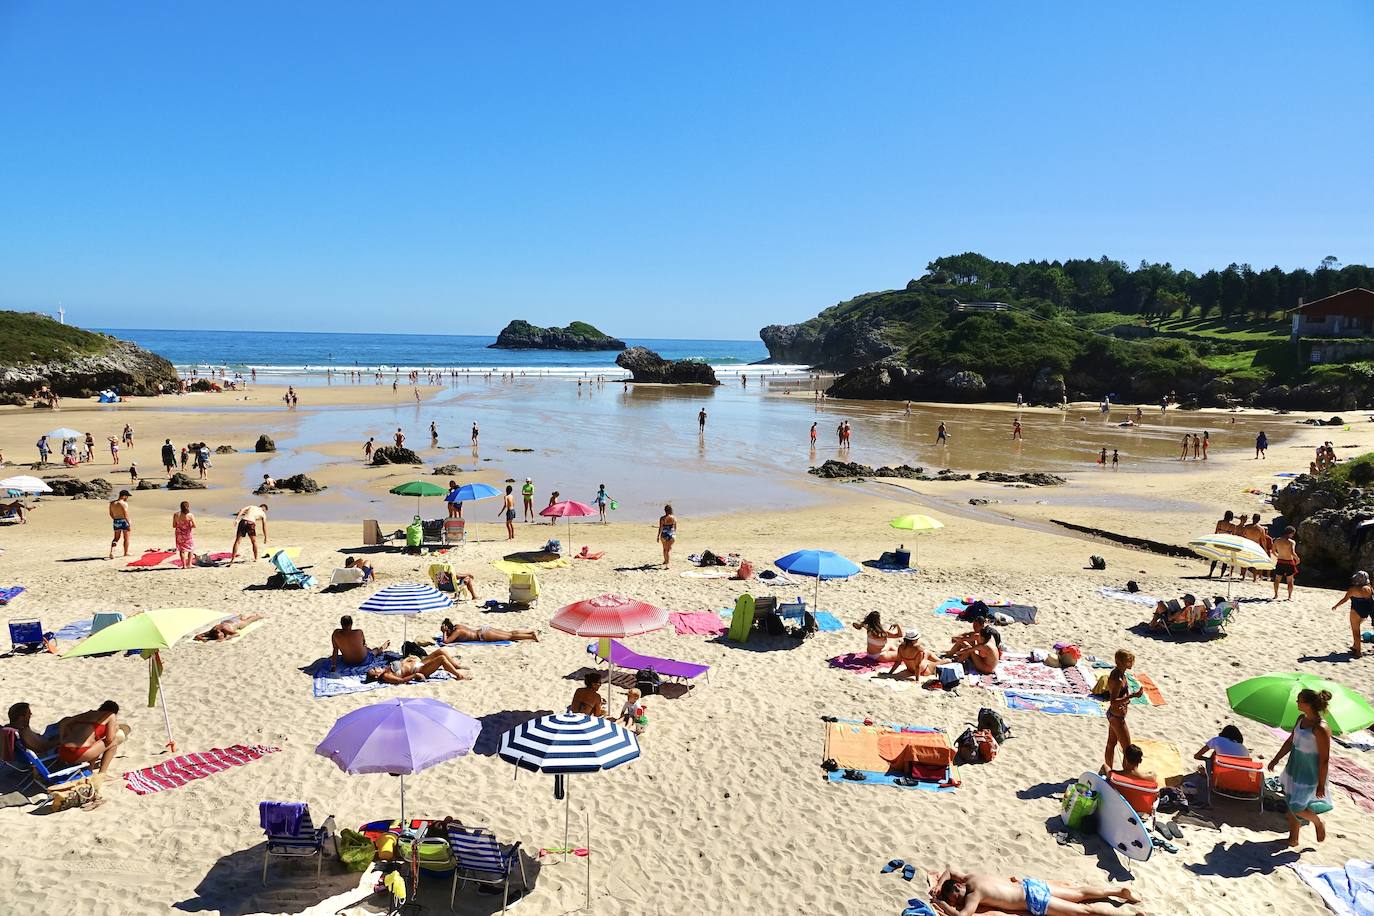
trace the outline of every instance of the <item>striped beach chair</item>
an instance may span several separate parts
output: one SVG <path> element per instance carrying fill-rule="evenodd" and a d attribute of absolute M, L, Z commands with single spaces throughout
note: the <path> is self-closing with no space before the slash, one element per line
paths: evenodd
<path fill-rule="evenodd" d="M 455 864 L 454 876 L 450 904 L 452 910 L 460 884 L 464 886 L 470 881 L 477 884 L 503 885 L 502 913 L 507 912 L 512 872 L 517 865 L 520 870 L 522 891 L 528 887 L 518 842 L 503 849 L 493 834 L 482 828 L 465 828 L 454 826 L 449 830 L 449 842 Z"/>
<path fill-rule="evenodd" d="M 266 884 L 268 865 L 272 857 L 300 859 L 317 858 L 316 882 L 318 883 L 321 873 L 325 844 L 332 840 L 334 844 L 334 854 L 338 856 L 338 843 L 333 815 L 329 816 L 320 828 L 314 825 L 307 805 L 293 834 L 277 833 L 264 829 L 267 839 L 261 881 Z M 264 801 L 260 803 L 260 816 L 281 803 Z"/>

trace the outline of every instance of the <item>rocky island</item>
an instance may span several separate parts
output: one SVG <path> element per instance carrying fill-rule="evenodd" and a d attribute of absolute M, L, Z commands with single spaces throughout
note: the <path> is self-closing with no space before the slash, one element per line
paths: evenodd
<path fill-rule="evenodd" d="M 625 350 L 617 356 L 615 364 L 631 372 L 634 381 L 639 383 L 720 385 L 713 368 L 709 364 L 692 360 L 666 360 L 657 353 L 642 347 L 633 347 Z"/>
<path fill-rule="evenodd" d="M 0 310 L 0 393 L 28 396 L 44 386 L 63 397 L 90 397 L 104 389 L 114 389 L 124 395 L 153 395 L 177 390 L 178 376 L 174 366 L 161 357 L 127 341 L 61 323 L 44 314 Z"/>
<path fill-rule="evenodd" d="M 609 336 L 586 322 L 574 321 L 566 327 L 540 327 L 518 319 L 510 322 L 500 333 L 496 341 L 489 348 L 587 351 L 622 350 L 628 345 L 623 341 Z"/>

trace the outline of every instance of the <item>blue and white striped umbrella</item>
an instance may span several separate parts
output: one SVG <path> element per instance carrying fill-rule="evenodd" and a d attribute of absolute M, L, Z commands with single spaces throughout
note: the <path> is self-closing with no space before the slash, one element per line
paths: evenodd
<path fill-rule="evenodd" d="M 560 713 L 528 721 L 502 734 L 497 756 L 524 769 L 554 774 L 585 773 L 611 769 L 640 757 L 640 748 L 636 737 L 632 732 L 610 720 L 582 714 Z"/>
<path fill-rule="evenodd" d="M 380 589 L 359 606 L 360 611 L 372 613 L 394 615 L 405 615 L 406 619 L 403 623 L 403 642 L 408 636 L 408 617 L 427 611 L 447 609 L 452 606 L 452 600 L 444 593 L 430 585 L 416 584 L 397 584 Z"/>

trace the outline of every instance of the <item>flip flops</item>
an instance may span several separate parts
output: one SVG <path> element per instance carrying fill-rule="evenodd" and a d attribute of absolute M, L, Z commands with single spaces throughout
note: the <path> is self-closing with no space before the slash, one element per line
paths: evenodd
<path fill-rule="evenodd" d="M 916 872 L 915 866 L 908 864 L 902 869 L 902 875 L 903 879 L 909 882 L 914 879 Z"/>
<path fill-rule="evenodd" d="M 1163 825 L 1164 829 L 1171 838 L 1177 840 L 1181 840 L 1184 838 L 1182 829 L 1177 825 L 1176 821 L 1170 821 Z"/>
<path fill-rule="evenodd" d="M 867 778 L 864 773 L 855 769 L 846 769 L 843 775 L 843 779 L 851 781 L 863 781 Z"/>
<path fill-rule="evenodd" d="M 905 865 L 904 860 L 900 859 L 893 859 L 885 866 L 880 871 L 881 874 L 887 874 L 901 868 Z"/>
<path fill-rule="evenodd" d="M 1152 845 L 1157 848 L 1162 848 L 1171 853 L 1178 853 L 1178 848 L 1173 843 L 1166 839 L 1159 837 L 1151 837 Z"/>

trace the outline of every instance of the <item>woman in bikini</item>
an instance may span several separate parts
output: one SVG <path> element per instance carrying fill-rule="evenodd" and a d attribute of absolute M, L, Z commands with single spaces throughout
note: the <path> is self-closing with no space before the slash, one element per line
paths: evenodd
<path fill-rule="evenodd" d="M 411 656 L 389 662 L 385 665 L 368 669 L 365 676 L 365 682 L 378 681 L 382 683 L 395 685 L 424 680 L 442 669 L 458 680 L 467 679 L 454 660 L 444 648 L 438 648 L 421 660 Z"/>
<path fill-rule="evenodd" d="M 852 623 L 853 628 L 864 631 L 866 638 L 866 656 L 872 661 L 892 662 L 898 659 L 896 650 L 887 648 L 889 640 L 903 638 L 904 634 L 902 628 L 895 624 L 885 628 L 882 623 L 879 612 L 873 610 L 860 621 Z"/>
<path fill-rule="evenodd" d="M 1107 713 L 1108 735 L 1104 756 L 1105 765 L 1099 772 L 1106 776 L 1114 767 L 1115 750 L 1119 746 L 1124 750 L 1132 744 L 1130 732 L 1125 718 L 1132 700 L 1143 695 L 1143 687 L 1131 693 L 1127 679 L 1127 671 L 1134 666 L 1135 657 L 1129 650 L 1118 649 L 1114 657 L 1115 666 L 1108 676 L 1107 694 L 1109 698 Z"/>
<path fill-rule="evenodd" d="M 920 640 L 920 633 L 913 629 L 907 629 L 904 634 L 901 643 L 895 648 L 895 659 L 888 672 L 888 676 L 906 677 L 911 676 L 918 677 L 929 676 L 936 673 L 937 663 L 934 655 Z M 895 674 L 900 666 L 904 669 L 900 675 Z"/>
<path fill-rule="evenodd" d="M 107 700 L 96 710 L 72 716 L 62 720 L 59 727 L 58 759 L 67 766 L 100 761 L 99 772 L 107 772 L 124 737 L 118 721 L 119 706 L 112 700 Z"/>
<path fill-rule="evenodd" d="M 257 612 L 244 615 L 240 615 L 215 625 L 205 632 L 194 636 L 195 641 L 218 641 L 227 640 L 240 635 L 242 629 L 253 623 L 263 619 L 265 615 Z"/>
<path fill-rule="evenodd" d="M 465 642 L 539 641 L 538 633 L 531 629 L 506 630 L 485 626 L 474 628 L 454 623 L 445 617 L 440 628 L 444 644 Z"/>
<path fill-rule="evenodd" d="M 1364 620 L 1374 620 L 1374 592 L 1368 572 L 1360 571 L 1352 575 L 1351 584 L 1344 597 L 1333 606 L 1333 610 L 1338 609 L 1348 601 L 1350 605 L 1349 619 L 1352 637 L 1352 655 L 1356 658 L 1362 657 L 1361 626 Z"/>
<path fill-rule="evenodd" d="M 677 521 L 673 512 L 672 505 L 664 505 L 664 513 L 658 521 L 657 541 L 661 544 L 663 552 L 663 563 L 665 567 L 669 565 L 671 552 L 676 536 Z"/>

